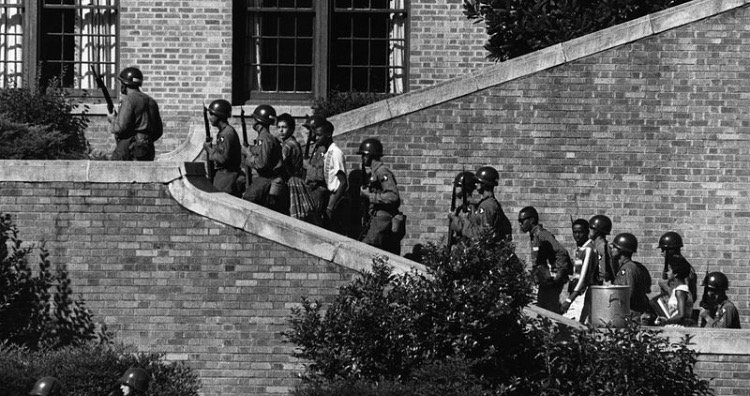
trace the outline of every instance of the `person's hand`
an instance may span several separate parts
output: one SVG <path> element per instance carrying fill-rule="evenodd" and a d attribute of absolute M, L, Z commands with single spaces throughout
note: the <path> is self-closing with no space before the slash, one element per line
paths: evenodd
<path fill-rule="evenodd" d="M 208 151 L 212 146 L 211 142 L 204 142 L 203 146 L 206 151 Z"/>
<path fill-rule="evenodd" d="M 660 316 L 659 318 L 658 316 L 654 322 L 654 323 L 656 326 L 660 326 L 664 325 L 667 321 L 668 320 L 666 317 Z"/>
<path fill-rule="evenodd" d="M 372 201 L 372 196 L 374 195 L 371 191 L 370 193 L 369 187 L 363 186 L 360 189 L 360 196 L 364 198 L 366 198 L 370 201 Z"/>
<path fill-rule="evenodd" d="M 569 309 L 572 302 L 570 299 L 566 299 L 561 305 L 561 314 L 565 314 L 568 310 Z"/>
<path fill-rule="evenodd" d="M 448 213 L 449 225 L 449 229 L 455 232 L 461 231 L 461 227 L 460 223 L 459 218 L 456 214 L 452 213 Z"/>
<path fill-rule="evenodd" d="M 116 117 L 116 111 L 111 111 L 113 112 L 108 112 L 107 117 L 107 119 L 109 123 L 113 123 Z"/>

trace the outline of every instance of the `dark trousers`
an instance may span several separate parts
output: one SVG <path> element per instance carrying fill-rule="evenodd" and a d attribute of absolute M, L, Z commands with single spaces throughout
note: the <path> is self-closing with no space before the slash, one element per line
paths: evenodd
<path fill-rule="evenodd" d="M 239 175 L 239 171 L 232 171 L 225 169 L 220 169 L 216 171 L 214 176 L 213 185 L 217 190 L 239 197 L 239 193 L 237 189 L 237 179 Z"/>
<path fill-rule="evenodd" d="M 252 181 L 250 185 L 243 195 L 243 199 L 260 205 L 274 210 L 269 199 L 271 184 L 273 179 L 271 178 L 257 175 L 253 175 Z"/>
<path fill-rule="evenodd" d="M 362 241 L 367 244 L 387 251 L 396 254 L 400 254 L 400 241 L 397 241 L 392 231 L 392 223 L 393 215 L 384 210 L 378 210 L 371 214 Z"/>
<path fill-rule="evenodd" d="M 133 136 L 133 137 L 122 139 L 117 139 L 115 150 L 112 152 L 111 160 L 118 161 L 153 161 L 155 157 L 155 148 L 153 143 L 146 140 L 140 140 Z"/>

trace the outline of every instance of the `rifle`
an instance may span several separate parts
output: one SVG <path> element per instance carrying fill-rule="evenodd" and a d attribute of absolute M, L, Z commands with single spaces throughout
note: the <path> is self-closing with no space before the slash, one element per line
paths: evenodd
<path fill-rule="evenodd" d="M 96 69 L 93 64 L 89 66 L 97 85 L 101 90 L 105 100 L 107 104 L 107 108 L 109 113 L 114 113 L 114 104 L 106 86 L 101 76 Z"/>
<path fill-rule="evenodd" d="M 709 309 L 710 307 L 708 303 L 707 302 L 707 286 L 709 278 L 710 266 L 710 262 L 707 262 L 706 267 L 706 274 L 702 283 L 702 285 L 704 288 L 701 302 L 699 304 L 700 307 L 705 309 Z"/>
<path fill-rule="evenodd" d="M 208 143 L 212 142 L 212 139 L 210 129 L 210 125 L 208 115 L 208 110 L 204 103 L 203 108 L 203 113 L 206 142 Z M 215 171 L 213 162 L 210 160 L 208 151 L 206 151 L 206 155 L 208 176 L 209 180 L 213 183 Z"/>
<path fill-rule="evenodd" d="M 249 147 L 249 144 L 247 134 L 247 127 L 245 119 L 245 115 L 244 108 L 241 107 L 241 111 L 240 116 L 242 131 L 243 140 L 243 144 L 245 147 Z M 252 180 L 252 175 L 250 167 L 245 167 L 245 171 L 246 175 L 245 180 L 245 191 L 248 191 Z"/>
<path fill-rule="evenodd" d="M 305 159 L 310 159 L 310 147 L 313 140 L 314 135 L 314 131 L 312 129 L 308 128 L 308 136 L 305 149 L 304 158 Z M 306 117 L 309 121 L 309 116 L 306 115 Z M 362 169 L 363 171 L 363 175 L 364 173 L 364 165 Z"/>

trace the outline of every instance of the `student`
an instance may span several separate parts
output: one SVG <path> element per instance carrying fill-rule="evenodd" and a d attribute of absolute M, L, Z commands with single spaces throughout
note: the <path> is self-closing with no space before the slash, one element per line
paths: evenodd
<path fill-rule="evenodd" d="M 574 252 L 573 273 L 569 282 L 568 297 L 563 303 L 561 307 L 561 313 L 565 316 L 585 324 L 590 319 L 591 309 L 591 294 L 588 287 L 597 283 L 598 262 L 593 240 L 588 238 L 589 232 L 589 223 L 584 219 L 579 219 L 572 223 L 572 232 L 577 245 Z M 582 295 L 582 298 L 577 298 Z"/>
<path fill-rule="evenodd" d="M 668 258 L 668 269 L 667 276 L 669 281 L 675 285 L 666 307 L 663 307 L 663 311 L 666 311 L 666 316 L 658 316 L 654 324 L 658 326 L 665 325 L 691 326 L 693 322 L 691 317 L 694 301 L 688 285 L 690 270 L 690 265 L 682 256 L 672 256 Z"/>
<path fill-rule="evenodd" d="M 712 272 L 707 275 L 706 281 L 704 285 L 705 289 L 703 305 L 706 305 L 701 311 L 699 316 L 700 320 L 700 327 L 719 328 L 732 328 L 737 329 L 741 328 L 739 315 L 735 306 L 728 298 L 726 294 L 728 287 L 728 278 L 721 272 Z"/>

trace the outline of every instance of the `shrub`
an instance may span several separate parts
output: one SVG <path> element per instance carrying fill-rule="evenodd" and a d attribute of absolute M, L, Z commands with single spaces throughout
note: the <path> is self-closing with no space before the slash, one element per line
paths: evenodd
<path fill-rule="evenodd" d="M 0 159 L 75 159 L 86 158 L 87 144 L 84 133 L 88 125 L 87 109 L 86 105 L 82 115 L 71 114 L 77 104 L 54 79 L 46 89 L 25 87 L 0 89 L 0 148 Z"/>
<path fill-rule="evenodd" d="M 57 265 L 53 273 L 48 252 L 43 247 L 39 248 L 39 272 L 35 275 L 29 262 L 29 257 L 35 249 L 33 245 L 24 246 L 23 242 L 18 236 L 18 231 L 10 216 L 0 214 L 0 274 L 0 341 L 36 349 L 45 347 L 58 348 L 70 345 L 76 345 L 92 341 L 107 342 L 110 337 L 104 326 L 98 328 L 82 299 L 74 299 L 67 272 L 64 267 Z"/>
<path fill-rule="evenodd" d="M 53 376 L 62 382 L 64 389 L 63 395 L 90 396 L 102 396 L 119 389 L 119 381 L 125 371 L 131 367 L 141 367 L 147 370 L 151 377 L 147 395 L 197 396 L 200 389 L 200 382 L 195 373 L 187 366 L 178 362 L 165 362 L 161 354 L 134 353 L 132 349 L 121 345 L 84 345 L 53 350 L 32 351 L 21 347 L 6 344 L 0 346 L 0 384 L 3 384 L 0 395 L 5 396 L 26 395 L 33 386 L 36 380 L 44 376 Z"/>
<path fill-rule="evenodd" d="M 489 52 L 488 58 L 497 61 L 503 61 L 581 36 L 689 1 L 690 0 L 594 0 L 463 0 L 465 17 L 485 24 L 489 38 L 484 48 Z"/>
<path fill-rule="evenodd" d="M 325 99 L 316 99 L 312 107 L 314 115 L 328 117 L 361 107 L 385 99 L 395 94 L 384 94 L 365 92 L 350 92 L 330 91 Z"/>

